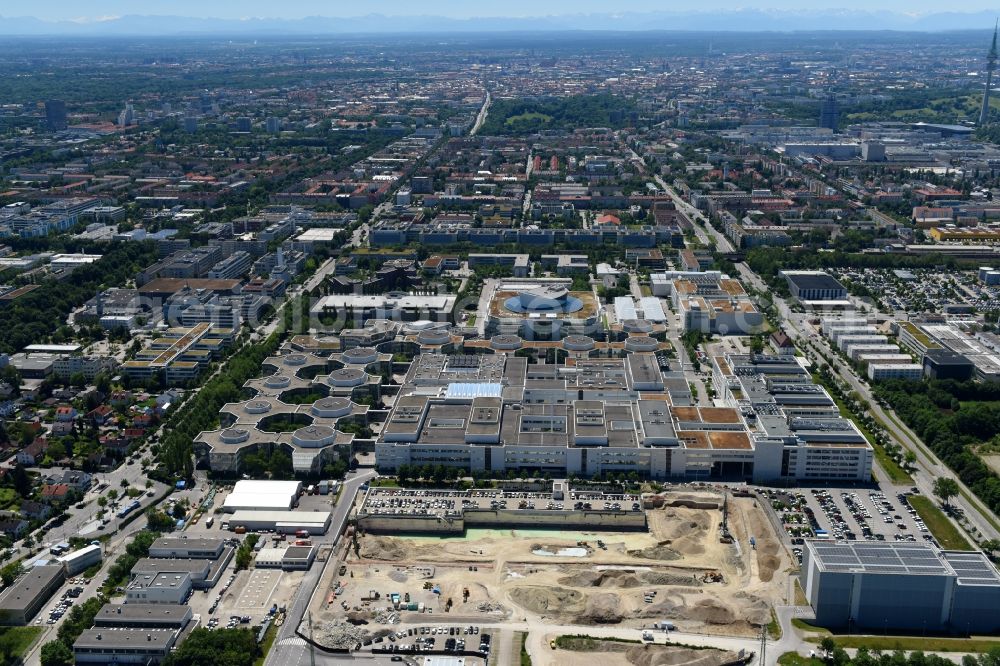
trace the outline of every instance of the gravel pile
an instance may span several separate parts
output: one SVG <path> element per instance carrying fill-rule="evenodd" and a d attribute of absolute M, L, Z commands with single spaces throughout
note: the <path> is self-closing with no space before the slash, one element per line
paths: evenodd
<path fill-rule="evenodd" d="M 360 627 L 347 623 L 337 621 L 322 623 L 314 628 L 314 640 L 324 646 L 335 649 L 353 649 L 360 644 L 369 639 L 370 635 L 368 631 Z"/>

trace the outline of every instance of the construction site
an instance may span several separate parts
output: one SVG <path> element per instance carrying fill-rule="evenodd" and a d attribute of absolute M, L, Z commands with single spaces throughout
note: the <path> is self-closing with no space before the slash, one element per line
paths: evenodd
<path fill-rule="evenodd" d="M 748 494 L 736 495 L 722 488 L 689 486 L 642 496 L 645 530 L 602 528 L 573 531 L 546 529 L 466 529 L 462 536 L 370 534 L 360 530 L 345 540 L 343 565 L 330 568 L 313 608 L 317 637 L 339 647 L 353 642 L 362 643 L 408 628 L 444 624 L 475 625 L 499 630 L 507 626 L 526 626 L 537 642 L 550 634 L 586 633 L 586 627 L 615 626 L 643 629 L 668 623 L 678 631 L 753 638 L 771 621 L 771 606 L 789 601 L 792 564 L 767 514 L 767 504 Z M 613 659 L 630 664 L 626 651 L 618 651 Z"/>

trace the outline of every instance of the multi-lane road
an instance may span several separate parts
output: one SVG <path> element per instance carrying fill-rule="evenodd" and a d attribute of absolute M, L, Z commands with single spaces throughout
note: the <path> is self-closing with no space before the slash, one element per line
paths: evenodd
<path fill-rule="evenodd" d="M 924 494 L 931 495 L 934 479 L 947 476 L 958 481 L 963 493 L 952 502 L 964 512 L 966 519 L 987 538 L 1000 538 L 992 512 L 966 488 L 952 471 L 938 459 L 892 411 L 881 406 L 876 402 L 869 386 L 856 375 L 851 368 L 836 360 L 831 369 L 869 404 L 869 411 L 885 428 L 892 440 L 905 450 L 913 451 L 917 457 L 917 467 L 912 475 L 916 485 Z M 823 338 L 805 324 L 805 315 L 793 312 L 786 300 L 772 294 L 771 298 L 781 318 L 787 334 L 795 340 L 798 346 L 814 358 L 821 352 L 826 356 L 836 359 L 837 355 Z M 703 226 L 693 225 L 695 234 L 702 243 L 707 244 L 710 235 L 718 250 L 725 253 L 734 251 L 732 244 L 725 236 L 715 229 L 704 215 L 688 203 L 659 176 L 654 179 L 688 217 L 702 222 Z M 761 293 L 772 292 L 764 280 L 744 263 L 737 263 L 739 278 Z"/>
<path fill-rule="evenodd" d="M 344 482 L 341 494 L 333 509 L 333 515 L 330 529 L 327 535 L 314 540 L 318 545 L 333 544 L 333 549 L 323 566 L 313 566 L 304 578 L 292 601 L 286 608 L 286 618 L 265 661 L 265 666 L 290 666 L 307 665 L 310 661 L 310 647 L 295 634 L 309 605 L 326 568 L 335 564 L 334 554 L 337 548 L 339 536 L 352 508 L 358 491 L 366 482 L 375 477 L 374 470 L 365 470 L 349 474 Z M 317 658 L 316 663 L 325 663 Z"/>

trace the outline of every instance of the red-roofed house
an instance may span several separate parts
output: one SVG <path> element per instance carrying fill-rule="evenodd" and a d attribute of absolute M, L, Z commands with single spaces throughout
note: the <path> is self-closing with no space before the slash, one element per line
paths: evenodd
<path fill-rule="evenodd" d="M 612 214 L 606 213 L 599 216 L 594 223 L 594 227 L 611 226 L 620 226 L 621 222 L 620 218 Z"/>
<path fill-rule="evenodd" d="M 70 492 L 70 485 L 63 483 L 47 484 L 42 486 L 41 496 L 43 501 L 51 502 L 62 502 L 67 500 Z"/>
<path fill-rule="evenodd" d="M 66 405 L 61 405 L 56 410 L 55 415 L 56 421 L 65 422 L 73 421 L 77 416 L 77 412 L 72 406 Z"/>
<path fill-rule="evenodd" d="M 97 425 L 105 425 L 115 412 L 109 405 L 101 404 L 86 415 Z"/>

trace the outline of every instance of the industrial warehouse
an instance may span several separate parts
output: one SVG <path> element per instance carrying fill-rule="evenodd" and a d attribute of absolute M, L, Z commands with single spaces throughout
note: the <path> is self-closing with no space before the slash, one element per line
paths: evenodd
<path fill-rule="evenodd" d="M 226 496 L 223 507 L 224 511 L 233 512 L 240 510 L 290 510 L 294 506 L 301 491 L 301 482 L 295 481 L 265 481 L 243 480 L 236 483 L 231 493 Z"/>
<path fill-rule="evenodd" d="M 392 472 L 404 465 L 447 465 L 499 474 L 512 470 L 531 470 L 562 477 L 634 472 L 652 479 L 687 478 L 728 478 L 758 482 L 823 480 L 864 481 L 871 478 L 873 451 L 865 437 L 849 419 L 843 418 L 832 398 L 793 357 L 730 355 L 712 358 L 712 386 L 727 407 L 694 406 L 679 389 L 669 386 L 655 353 L 634 352 L 622 358 L 576 358 L 572 364 L 528 364 L 528 359 L 510 355 L 449 356 L 424 353 L 414 359 L 375 446 L 378 469 Z"/>
<path fill-rule="evenodd" d="M 924 543 L 806 541 L 803 563 L 803 585 L 806 596 L 815 611 L 817 625 L 832 628 L 937 632 L 969 634 L 991 634 L 1000 631 L 1000 574 L 982 552 L 943 551 Z"/>

